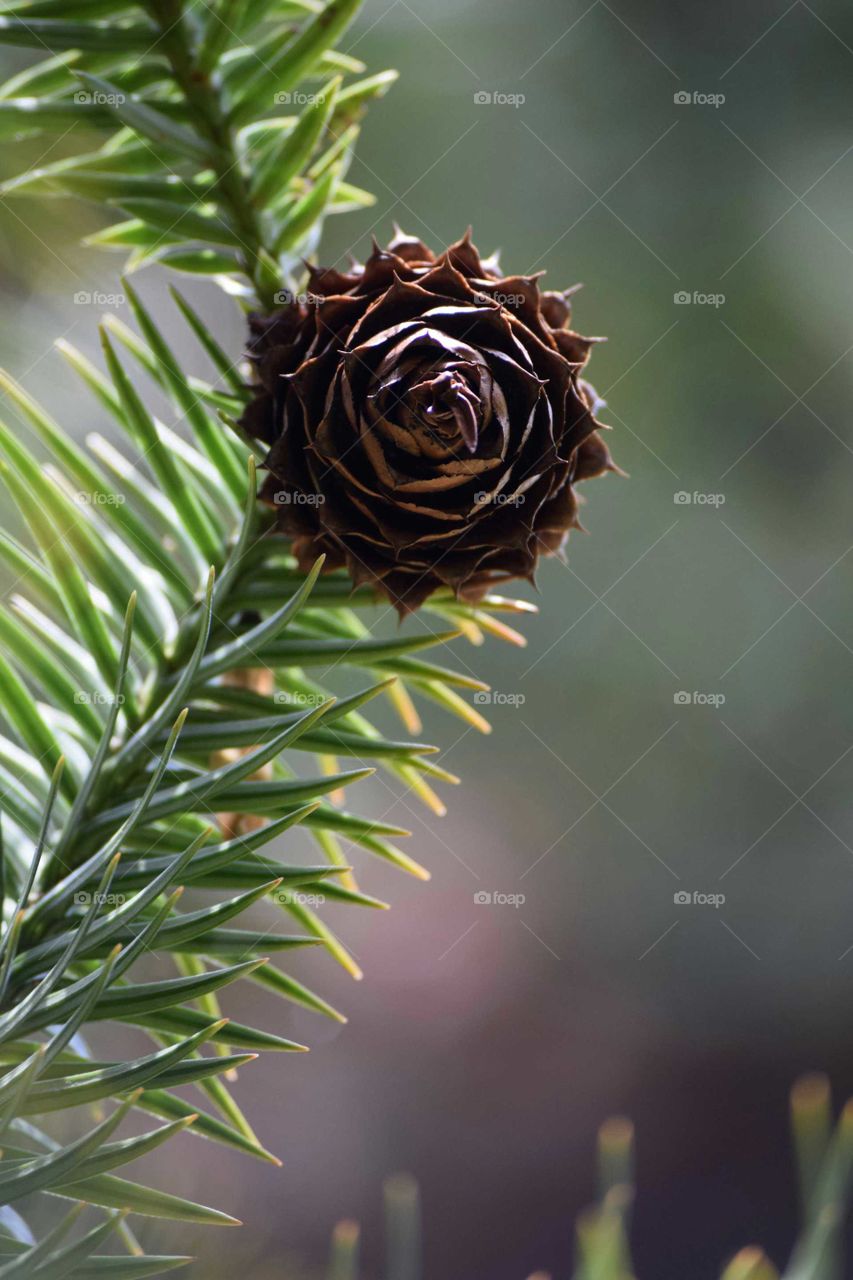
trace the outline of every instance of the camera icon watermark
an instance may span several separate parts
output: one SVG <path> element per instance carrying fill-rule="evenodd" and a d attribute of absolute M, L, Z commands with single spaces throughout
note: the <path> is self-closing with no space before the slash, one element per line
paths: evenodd
<path fill-rule="evenodd" d="M 80 105 L 100 105 L 114 107 L 127 101 L 126 95 L 120 92 L 91 91 L 80 89 L 73 94 L 74 103 Z"/>
<path fill-rule="evenodd" d="M 75 905 L 87 907 L 92 905 L 103 906 L 122 906 L 128 899 L 128 895 L 110 892 L 100 892 L 76 891 L 73 898 Z"/>
<path fill-rule="evenodd" d="M 122 293 L 108 293 L 100 291 L 81 290 L 74 293 L 73 300 L 74 305 L 93 306 L 104 308 L 116 308 L 126 305 L 126 296 Z"/>
<path fill-rule="evenodd" d="M 315 105 L 322 105 L 326 100 L 325 94 L 319 93 L 309 93 L 302 91 L 283 91 L 274 94 L 274 104 L 279 105 L 310 106 Z"/>
<path fill-rule="evenodd" d="M 274 701 L 278 704 L 301 709 L 306 708 L 312 708 L 321 705 L 328 700 L 322 693 L 306 693 L 295 691 L 277 691 L 274 695 Z"/>
<path fill-rule="evenodd" d="M 104 706 L 123 706 L 125 702 L 125 695 L 98 690 L 87 691 L 83 690 L 76 690 L 73 699 L 75 704 L 81 705 Z"/>
<path fill-rule="evenodd" d="M 519 893 L 505 893 L 498 891 L 489 891 L 482 890 L 474 892 L 473 899 L 475 905 L 488 905 L 511 906 L 517 909 L 526 902 L 526 895 Z"/>
<path fill-rule="evenodd" d="M 308 292 L 297 292 L 287 289 L 277 290 L 273 297 L 274 302 L 279 306 L 286 306 L 294 304 L 299 305 L 308 305 L 319 301 L 319 295 Z"/>
<path fill-rule="evenodd" d="M 326 500 L 325 495 L 317 493 L 310 493 L 293 489 L 277 491 L 273 496 L 273 500 L 276 505 L 322 506 Z"/>
<path fill-rule="evenodd" d="M 473 696 L 473 702 L 478 705 L 503 705 L 517 707 L 523 706 L 526 702 L 526 695 L 522 693 L 506 692 L 491 690 L 477 690 Z"/>
<path fill-rule="evenodd" d="M 677 290 L 672 297 L 675 305 L 685 305 L 708 306 L 718 309 L 726 303 L 726 295 L 722 293 L 706 293 L 699 290 Z"/>
<path fill-rule="evenodd" d="M 506 494 L 497 492 L 479 491 L 474 496 L 474 502 L 477 507 L 489 505 L 496 506 L 519 507 L 523 505 L 526 499 L 526 495 L 518 493 L 512 493 Z"/>
<path fill-rule="evenodd" d="M 721 493 L 716 493 L 696 491 L 676 491 L 673 495 L 673 501 L 675 505 L 682 506 L 686 505 L 707 506 L 718 508 L 726 504 L 726 496 Z"/>
<path fill-rule="evenodd" d="M 680 106 L 696 105 L 701 106 L 710 106 L 718 110 L 726 102 L 726 95 L 722 93 L 708 93 L 696 90 L 686 91 L 674 92 L 673 99 L 674 104 Z"/>
<path fill-rule="evenodd" d="M 724 893 L 704 893 L 700 891 L 674 891 L 673 898 L 674 904 L 680 906 L 690 905 L 711 906 L 718 910 L 727 901 Z"/>
<path fill-rule="evenodd" d="M 81 491 L 74 494 L 74 501 L 80 506 L 121 506 L 125 504 L 126 499 L 124 495 L 104 492 L 89 493 Z"/>
<path fill-rule="evenodd" d="M 326 901 L 325 895 L 318 893 L 303 893 L 296 891 L 281 888 L 272 892 L 270 896 L 276 902 L 283 906 L 302 906 L 311 908 L 322 907 Z"/>
<path fill-rule="evenodd" d="M 726 695 L 722 693 L 712 693 L 694 690 L 694 691 L 679 690 L 673 694 L 673 703 L 678 706 L 696 705 L 701 706 L 711 706 L 717 709 L 726 704 Z"/>
<path fill-rule="evenodd" d="M 478 90 L 473 95 L 474 105 L 487 105 L 508 106 L 518 109 L 526 103 L 526 95 L 522 93 L 510 93 L 498 90 Z"/>

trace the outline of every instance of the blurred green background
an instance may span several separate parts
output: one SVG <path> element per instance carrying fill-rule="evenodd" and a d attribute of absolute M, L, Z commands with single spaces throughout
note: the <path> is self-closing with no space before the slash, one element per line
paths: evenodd
<path fill-rule="evenodd" d="M 368 118 L 352 180 L 377 192 L 376 207 L 327 226 L 325 259 L 362 255 L 397 222 L 439 248 L 472 224 L 481 250 L 500 246 L 508 272 L 546 271 L 550 288 L 586 283 L 576 302 L 577 328 L 610 338 L 595 351 L 589 376 L 608 401 L 612 452 L 631 478 L 594 482 L 566 564 L 548 563 L 539 577 L 541 615 L 526 625 L 529 648 L 455 649 L 496 691 L 491 739 L 429 713 L 424 736 L 445 746 L 440 761 L 465 779 L 441 821 L 376 781 L 362 805 L 413 827 L 412 853 L 434 870 L 428 887 L 378 866 L 364 867 L 363 884 L 395 905 L 390 915 L 335 913 L 368 979 L 357 987 L 320 955 L 301 959 L 301 973 L 352 1017 L 342 1030 L 295 1009 L 280 1030 L 316 1046 L 310 1059 L 269 1058 L 244 1076 L 243 1101 L 263 1140 L 285 1160 L 280 1173 L 183 1139 L 184 1161 L 164 1169 L 165 1185 L 228 1207 L 247 1228 L 197 1240 L 203 1277 L 280 1276 L 300 1259 L 319 1258 L 337 1217 L 362 1219 L 370 1274 L 380 1273 L 379 1186 L 389 1171 L 409 1169 L 423 1185 L 428 1280 L 518 1280 L 536 1267 L 567 1273 L 573 1215 L 593 1196 L 593 1134 L 606 1115 L 627 1112 L 637 1122 L 639 1193 L 636 1234 L 639 1274 L 659 1280 L 706 1280 L 739 1245 L 758 1238 L 779 1256 L 791 1239 L 793 1181 L 786 1162 L 785 1093 L 798 1071 L 826 1067 L 841 1093 L 853 1091 L 853 820 L 853 647 L 853 426 L 853 13 L 837 0 L 674 5 L 500 0 L 369 0 L 345 47 L 377 69 L 398 66 L 402 81 Z M 2 204 L 0 245 L 5 299 L 1 360 L 82 433 L 95 426 L 89 405 L 72 397 L 49 340 L 62 334 L 94 353 L 98 312 L 117 291 L 118 260 L 73 246 L 94 224 L 83 206 L 19 201 Z M 211 286 L 194 288 L 224 342 L 239 350 L 242 324 Z M 141 285 L 181 344 L 162 276 L 152 271 Z M 525 895 L 522 906 L 477 903 L 481 893 Z"/>

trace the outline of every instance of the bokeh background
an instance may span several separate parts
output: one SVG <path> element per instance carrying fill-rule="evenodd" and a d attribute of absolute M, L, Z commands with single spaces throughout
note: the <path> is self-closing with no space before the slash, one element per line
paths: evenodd
<path fill-rule="evenodd" d="M 500 245 L 507 270 L 546 271 L 550 288 L 585 282 L 575 306 L 577 327 L 610 339 L 594 353 L 591 376 L 608 401 L 612 452 L 631 478 L 595 482 L 566 564 L 546 565 L 526 651 L 495 643 L 455 655 L 494 685 L 491 738 L 427 711 L 424 737 L 444 745 L 440 762 L 464 778 L 441 821 L 376 781 L 360 804 L 412 827 L 412 852 L 434 872 L 428 887 L 358 859 L 364 885 L 393 904 L 390 914 L 338 912 L 336 922 L 367 974 L 360 986 L 315 952 L 297 962 L 298 973 L 351 1015 L 345 1029 L 278 1007 L 282 1031 L 315 1046 L 310 1058 L 268 1058 L 245 1075 L 241 1097 L 263 1140 L 284 1158 L 281 1173 L 186 1139 L 163 1173 L 166 1185 L 233 1210 L 247 1228 L 199 1238 L 200 1275 L 275 1277 L 322 1257 L 331 1224 L 343 1215 L 363 1221 L 368 1270 L 380 1274 L 380 1182 L 392 1170 L 411 1170 L 423 1187 L 427 1280 L 519 1280 L 537 1267 L 568 1274 L 574 1216 L 594 1195 L 594 1133 L 609 1114 L 630 1114 L 637 1128 L 639 1189 L 634 1230 L 638 1273 L 652 1280 L 710 1279 L 738 1246 L 759 1239 L 780 1261 L 793 1236 L 794 1198 L 786 1129 L 786 1090 L 799 1071 L 826 1068 L 841 1098 L 853 1091 L 853 821 L 853 618 L 853 423 L 853 13 L 839 0 L 658 4 L 620 1 L 370 0 L 344 46 L 375 68 L 398 66 L 402 81 L 368 118 L 352 179 L 377 192 L 377 206 L 327 227 L 325 258 L 362 254 L 397 221 L 438 248 L 472 224 L 483 251 Z M 94 353 L 100 296 L 117 293 L 118 260 L 70 246 L 93 225 L 89 209 L 17 201 L 0 209 L 0 259 L 4 288 L 1 359 L 82 433 L 98 424 L 62 373 L 47 339 L 64 334 Z M 239 350 L 241 325 L 212 288 L 195 287 L 223 340 Z M 163 276 L 139 277 L 179 346 Z M 477 903 L 480 892 L 525 896 L 523 905 Z"/>

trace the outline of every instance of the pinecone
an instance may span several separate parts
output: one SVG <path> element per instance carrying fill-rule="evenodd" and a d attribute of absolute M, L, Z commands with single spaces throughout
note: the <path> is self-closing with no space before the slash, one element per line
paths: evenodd
<path fill-rule="evenodd" d="M 278 507 L 280 529 L 292 536 L 295 555 L 305 569 L 324 551 L 329 568 L 346 566 L 355 583 L 379 587 L 403 614 L 417 607 L 436 589 L 445 585 L 465 599 L 475 599 L 500 580 L 532 576 L 540 555 L 557 553 L 578 521 L 575 483 L 615 469 L 593 413 L 602 403 L 580 375 L 594 341 L 571 331 L 569 293 L 541 292 L 536 277 L 501 277 L 495 260 L 482 261 L 468 234 L 438 258 L 419 240 L 399 233 L 384 251 L 377 244 L 367 262 L 347 272 L 311 267 L 307 294 L 291 297 L 273 315 L 250 317 L 250 352 L 258 383 L 241 425 L 269 445 L 262 497 Z"/>

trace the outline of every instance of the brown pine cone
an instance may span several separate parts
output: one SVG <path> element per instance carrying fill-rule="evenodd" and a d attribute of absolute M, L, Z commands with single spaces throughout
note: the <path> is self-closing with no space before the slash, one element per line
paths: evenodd
<path fill-rule="evenodd" d="M 381 589 L 403 614 L 417 607 L 438 587 L 449 587 L 462 598 L 476 599 L 502 579 L 532 576 L 539 556 L 557 553 L 578 521 L 575 483 L 615 469 L 594 415 L 601 402 L 580 375 L 594 341 L 571 331 L 569 293 L 541 292 L 536 277 L 502 277 L 494 261 L 482 262 L 469 234 L 437 258 L 420 240 L 399 233 L 384 251 L 377 245 L 366 263 L 346 272 L 311 268 L 307 294 L 288 298 L 279 312 L 252 316 L 250 350 L 258 383 L 241 425 L 269 445 L 262 497 L 277 506 L 281 530 L 292 536 L 295 555 L 305 569 L 324 551 L 328 568 L 346 566 L 356 584 L 369 583 Z"/>

